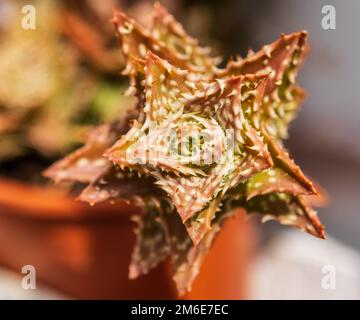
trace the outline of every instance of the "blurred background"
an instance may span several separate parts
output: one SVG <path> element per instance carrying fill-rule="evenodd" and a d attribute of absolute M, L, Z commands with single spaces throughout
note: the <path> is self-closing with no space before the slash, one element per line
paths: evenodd
<path fill-rule="evenodd" d="M 270 1 L 250 0 L 192 1 L 168 0 L 162 1 L 184 26 L 188 33 L 200 39 L 201 45 L 211 45 L 216 53 L 228 58 L 239 53 L 244 56 L 250 47 L 255 51 L 264 44 L 272 42 L 281 34 L 304 29 L 308 31 L 311 51 L 300 73 L 299 82 L 309 94 L 290 130 L 290 137 L 286 144 L 303 170 L 321 184 L 328 193 L 330 202 L 326 208 L 318 209 L 329 238 L 326 242 L 270 222 L 263 225 L 256 223 L 256 247 L 250 276 L 250 298 L 300 299 L 341 298 L 360 299 L 360 107 L 359 102 L 360 38 L 357 33 L 360 29 L 360 2 L 356 0 L 274 0 Z M 18 23 L 20 1 L 1 0 L 0 8 L 0 174 L 5 177 L 18 179 L 34 184 L 47 184 L 39 174 L 46 166 L 80 144 L 81 136 L 90 126 L 111 119 L 127 101 L 121 94 L 128 84 L 118 74 L 122 67 L 122 61 L 109 19 L 114 6 L 121 8 L 145 25 L 149 22 L 152 1 L 55 1 L 51 4 L 47 1 L 26 1 L 38 6 L 39 31 L 31 37 L 19 30 Z M 324 290 L 321 286 L 322 269 L 324 265 L 333 265 L 337 271 L 337 290 Z M 336 10 L 336 30 L 322 29 L 322 8 L 326 5 L 333 5 Z M 5 271 L 0 276 L 0 294 L 9 298 L 8 291 L 2 288 L 1 278 L 10 279 Z M 57 297 L 51 293 L 47 297 Z"/>

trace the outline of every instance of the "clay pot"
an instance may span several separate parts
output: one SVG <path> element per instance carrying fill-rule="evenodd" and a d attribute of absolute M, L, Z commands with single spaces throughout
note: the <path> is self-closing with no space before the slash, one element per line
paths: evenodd
<path fill-rule="evenodd" d="M 0 179 L 0 264 L 20 273 L 23 265 L 33 265 L 36 269 L 36 279 L 70 297 L 82 299 L 172 299 L 177 297 L 174 285 L 169 275 L 169 267 L 165 262 L 147 275 L 135 280 L 128 280 L 128 268 L 131 252 L 134 242 L 133 225 L 129 218 L 138 209 L 121 203 L 115 205 L 103 204 L 92 207 L 64 195 L 55 189 L 28 186 L 17 182 Z M 199 276 L 196 280 L 192 291 L 184 298 L 193 299 L 237 299 L 246 297 L 246 279 L 251 233 L 251 228 L 243 219 L 242 215 L 238 215 L 227 222 L 206 259 Z"/>

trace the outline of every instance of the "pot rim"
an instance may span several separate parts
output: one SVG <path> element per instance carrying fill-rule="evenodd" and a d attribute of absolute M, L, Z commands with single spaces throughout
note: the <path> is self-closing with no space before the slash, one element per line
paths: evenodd
<path fill-rule="evenodd" d="M 61 191 L 54 186 L 40 186 L 28 184 L 16 180 L 0 177 L 0 215 L 14 216 L 24 218 L 54 221 L 70 221 L 76 221 L 123 220 L 129 221 L 130 216 L 141 211 L 140 209 L 132 205 L 127 204 L 123 201 L 118 201 L 114 204 L 106 203 L 101 203 L 94 206 L 78 201 L 72 196 Z"/>

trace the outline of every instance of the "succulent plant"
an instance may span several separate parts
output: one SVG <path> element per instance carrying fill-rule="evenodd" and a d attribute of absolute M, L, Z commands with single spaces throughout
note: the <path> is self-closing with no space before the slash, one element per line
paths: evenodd
<path fill-rule="evenodd" d="M 129 278 L 135 278 L 147 272 L 170 255 L 174 277 L 180 296 L 190 289 L 204 258 L 224 221 L 240 208 L 261 215 L 263 221 L 274 219 L 283 224 L 294 226 L 320 238 L 325 238 L 324 229 L 311 205 L 310 196 L 318 194 L 314 185 L 290 157 L 282 142 L 287 136 L 288 125 L 295 116 L 304 97 L 304 92 L 296 82 L 296 75 L 307 52 L 307 33 L 303 31 L 281 36 L 278 40 L 256 52 L 250 52 L 246 58 L 229 61 L 225 68 L 219 68 L 220 59 L 210 56 L 210 49 L 200 47 L 197 40 L 189 36 L 171 14 L 159 4 L 154 4 L 152 28 L 145 28 L 121 12 L 115 11 L 113 20 L 125 62 L 124 74 L 130 78 L 130 86 L 126 94 L 136 98 L 123 115 L 91 132 L 84 146 L 47 169 L 45 175 L 57 181 L 79 181 L 88 184 L 79 196 L 81 200 L 94 204 L 104 201 L 127 200 L 143 208 L 142 213 L 134 217 L 137 238 L 129 270 Z"/>
<path fill-rule="evenodd" d="M 31 2 L 36 8 L 36 30 L 26 30 L 21 27 L 21 5 L 27 2 L 8 3 L 15 14 L 10 16 L 5 30 L 0 30 L 0 106 L 0 160 L 12 160 L 31 149 L 36 150 L 47 158 L 66 154 L 77 144 L 82 143 L 82 137 L 92 124 L 106 121 L 122 110 L 122 105 L 130 103 L 127 98 L 117 93 L 124 89 L 118 86 L 127 84 L 121 79 L 117 80 L 114 75 L 122 68 L 122 56 L 117 57 L 111 48 L 106 47 L 102 36 L 97 29 L 88 25 L 83 17 L 65 6 L 59 1 L 50 2 L 36 1 Z"/>

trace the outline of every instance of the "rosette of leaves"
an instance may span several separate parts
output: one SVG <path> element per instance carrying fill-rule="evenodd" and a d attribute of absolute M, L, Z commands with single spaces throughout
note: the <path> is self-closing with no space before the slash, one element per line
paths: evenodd
<path fill-rule="evenodd" d="M 245 59 L 230 60 L 225 68 L 219 68 L 219 59 L 211 56 L 208 48 L 200 47 L 197 40 L 189 36 L 178 22 L 161 5 L 155 4 L 152 28 L 145 28 L 121 12 L 115 12 L 113 20 L 126 64 L 123 74 L 129 77 L 131 83 L 127 95 L 136 97 L 137 102 L 130 106 L 127 113 L 93 132 L 83 147 L 56 163 L 46 171 L 46 175 L 56 180 L 80 181 L 88 184 L 79 198 L 92 204 L 105 200 L 114 201 L 120 199 L 132 202 L 142 207 L 142 213 L 135 217 L 137 239 L 131 262 L 129 276 L 133 278 L 146 273 L 169 255 L 173 268 L 173 276 L 180 295 L 190 290 L 203 260 L 223 222 L 239 208 L 245 209 L 249 214 L 259 213 L 264 221 L 274 219 L 283 224 L 294 226 L 320 238 L 325 238 L 324 229 L 310 203 L 309 197 L 317 194 L 315 187 L 290 157 L 282 142 L 287 135 L 287 127 L 294 117 L 304 97 L 304 92 L 296 82 L 296 76 L 307 50 L 307 35 L 304 31 L 281 36 L 278 40 L 255 53 L 251 51 Z M 185 148 L 177 142 L 184 137 Z"/>

